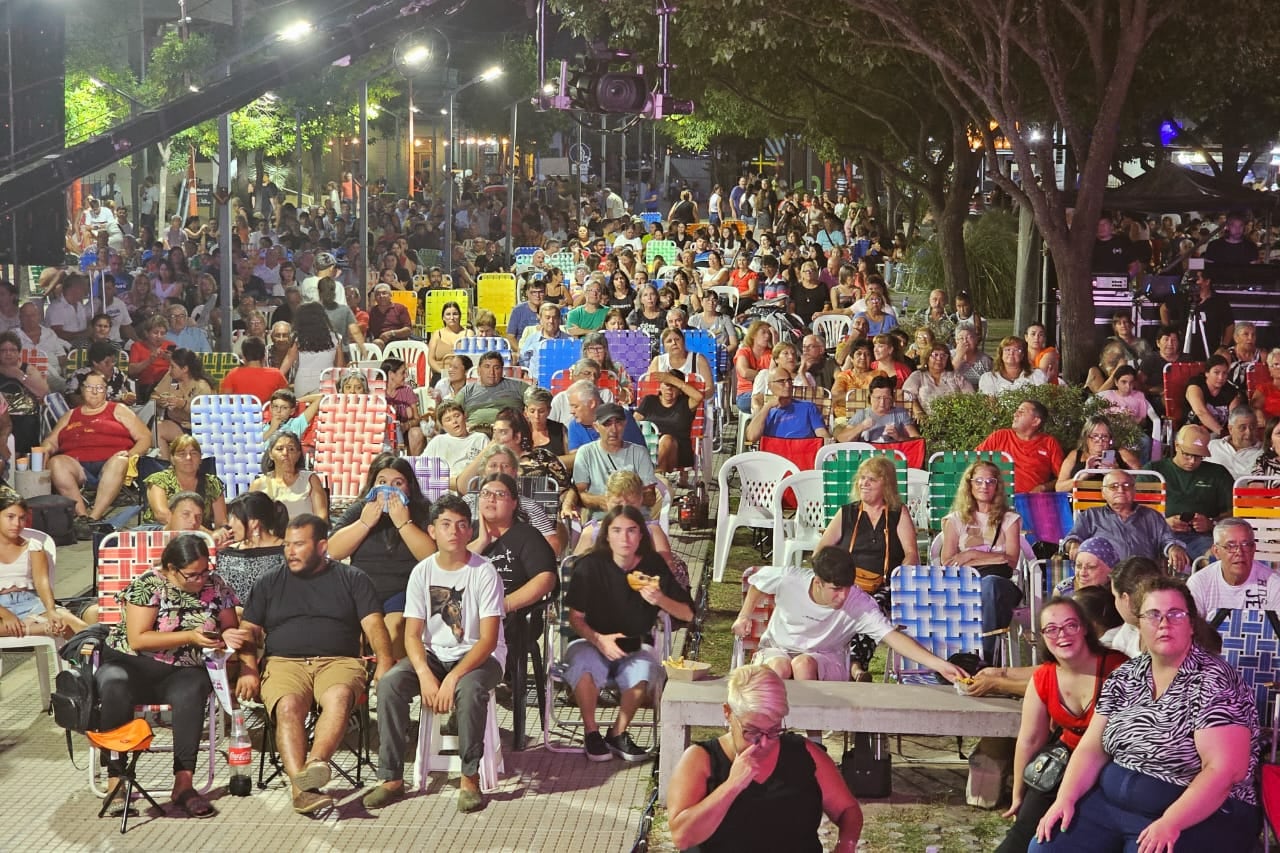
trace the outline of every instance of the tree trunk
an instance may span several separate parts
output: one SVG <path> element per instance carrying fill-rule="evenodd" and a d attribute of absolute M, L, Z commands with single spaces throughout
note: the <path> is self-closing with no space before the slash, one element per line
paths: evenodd
<path fill-rule="evenodd" d="M 964 228 L 967 217 L 967 196 L 952 191 L 946 198 L 945 204 L 939 209 L 935 206 L 933 213 L 936 221 L 938 250 L 942 263 L 946 288 L 952 297 L 960 291 L 969 289 L 969 274 L 964 243 Z M 986 312 L 985 306 L 976 306 L 980 313 Z"/>
<path fill-rule="evenodd" d="M 1059 309 L 1058 348 L 1062 354 L 1062 375 L 1072 382 L 1081 380 L 1088 365 L 1095 361 L 1097 333 L 1094 326 L 1094 310 L 1091 285 L 1091 254 L 1074 251 L 1070 241 L 1065 239 L 1064 233 L 1056 229 L 1042 232 L 1042 236 L 1049 249 L 1057 276 Z"/>
<path fill-rule="evenodd" d="M 319 140 L 311 144 L 311 176 L 313 189 L 312 193 L 316 203 L 323 207 L 325 197 L 324 188 L 322 183 L 324 150 L 323 145 Z"/>

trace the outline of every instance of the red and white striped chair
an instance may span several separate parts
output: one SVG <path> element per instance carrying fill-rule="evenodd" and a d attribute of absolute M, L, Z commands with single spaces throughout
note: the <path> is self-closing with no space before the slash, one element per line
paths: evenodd
<path fill-rule="evenodd" d="M 691 428 L 691 435 L 695 458 L 695 470 L 702 471 L 704 478 L 710 479 L 711 456 L 707 432 L 707 407 L 713 402 L 705 387 L 705 382 L 699 374 L 693 373 L 686 377 L 686 381 L 705 394 L 703 404 L 694 409 L 694 416 Z M 646 395 L 658 395 L 661 384 L 652 374 L 646 373 L 641 376 L 636 384 L 636 393 L 635 400 L 637 407 Z"/>
<path fill-rule="evenodd" d="M 362 497 L 364 479 L 374 457 L 384 449 L 391 415 L 386 397 L 374 394 L 330 394 L 322 398 L 316 420 L 316 441 L 313 469 L 325 478 L 330 490 L 331 502 L 336 505 L 348 504 Z"/>
<path fill-rule="evenodd" d="M 335 367 L 322 370 L 320 382 L 320 394 L 341 394 L 341 382 L 351 373 L 358 373 L 364 377 L 370 393 L 385 396 L 387 382 L 385 374 L 379 368 L 359 367 L 348 367 L 342 368 Z"/>
<path fill-rule="evenodd" d="M 164 530 L 124 530 L 109 534 L 100 543 L 97 554 L 98 619 L 100 624 L 113 625 L 120 623 L 124 617 L 123 609 L 117 597 L 136 578 L 159 564 L 163 550 L 176 532 Z M 203 795 L 213 787 L 216 773 L 219 704 L 215 694 L 211 693 L 207 710 L 207 734 L 206 743 L 208 775 L 199 790 Z M 107 793 L 98 776 L 98 751 L 91 746 L 88 770 L 90 787 L 101 798 Z M 170 711 L 172 706 L 166 704 L 135 705 L 135 716 L 145 715 L 156 729 L 156 715 Z M 215 545 L 208 536 L 211 569 L 216 567 Z M 169 751 L 153 745 L 150 752 Z M 168 780 L 155 785 L 169 785 Z"/>

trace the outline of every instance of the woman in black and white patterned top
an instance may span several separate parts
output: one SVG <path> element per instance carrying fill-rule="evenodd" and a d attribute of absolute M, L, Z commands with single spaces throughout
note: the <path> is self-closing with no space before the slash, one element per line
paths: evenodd
<path fill-rule="evenodd" d="M 1072 756 L 1056 799 L 1042 820 L 1028 852 L 1088 850 L 1095 853 L 1136 849 L 1142 853 L 1253 849 L 1262 823 L 1255 784 L 1259 751 L 1259 730 L 1254 695 L 1228 663 L 1201 648 L 1193 639 L 1198 618 L 1193 600 L 1182 581 L 1158 576 L 1145 582 L 1137 594 L 1137 612 L 1145 653 L 1116 670 L 1106 682 L 1087 732 Z"/>

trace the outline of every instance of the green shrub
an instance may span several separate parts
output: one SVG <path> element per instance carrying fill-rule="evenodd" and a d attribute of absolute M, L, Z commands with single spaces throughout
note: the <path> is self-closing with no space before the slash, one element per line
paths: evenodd
<path fill-rule="evenodd" d="M 1136 448 L 1141 428 L 1129 415 L 1109 410 L 1107 402 L 1091 394 L 1082 386 L 1037 385 L 1008 390 L 995 397 L 979 393 L 947 395 L 933 400 L 931 415 L 921 427 L 929 452 L 973 450 L 991 432 L 1011 425 L 1014 410 L 1025 400 L 1033 399 L 1045 406 L 1050 416 L 1043 429 L 1055 437 L 1066 454 L 1075 447 L 1085 420 L 1097 414 L 1105 414 L 1112 426 L 1116 447 Z"/>

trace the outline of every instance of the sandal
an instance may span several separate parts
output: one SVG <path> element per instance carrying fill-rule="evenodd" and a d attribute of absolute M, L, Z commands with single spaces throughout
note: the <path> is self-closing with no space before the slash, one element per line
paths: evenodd
<path fill-rule="evenodd" d="M 192 818 L 204 819 L 213 817 L 217 812 L 211 804 L 193 788 L 188 788 L 171 801 L 181 808 Z"/>

